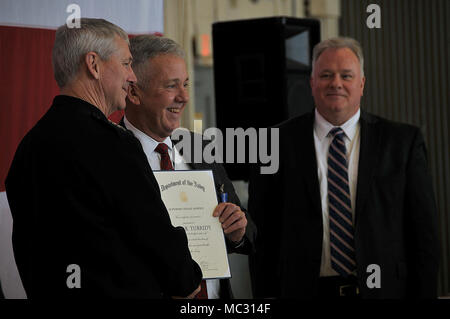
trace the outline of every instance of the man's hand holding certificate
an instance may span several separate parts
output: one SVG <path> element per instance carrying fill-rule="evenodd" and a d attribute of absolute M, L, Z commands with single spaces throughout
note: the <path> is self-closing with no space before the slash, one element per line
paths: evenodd
<path fill-rule="evenodd" d="M 171 221 L 174 226 L 182 226 L 186 232 L 192 257 L 201 267 L 204 279 L 215 278 L 227 278 L 231 277 L 228 261 L 224 235 L 224 231 L 230 240 L 239 241 L 242 237 L 241 223 L 246 223 L 246 218 L 242 221 L 239 213 L 235 210 L 240 208 L 230 202 L 218 205 L 212 170 L 193 170 L 191 171 L 155 171 L 154 173 L 160 187 L 162 200 L 163 200 L 169 213 Z M 221 225 L 220 217 L 225 222 Z"/>
<path fill-rule="evenodd" d="M 214 211 L 213 216 L 218 217 L 221 224 L 224 232 L 227 238 L 231 241 L 235 243 L 239 243 L 242 239 L 245 233 L 247 221 L 245 214 L 240 208 L 240 207 L 232 203 L 226 202 L 218 205 Z"/>

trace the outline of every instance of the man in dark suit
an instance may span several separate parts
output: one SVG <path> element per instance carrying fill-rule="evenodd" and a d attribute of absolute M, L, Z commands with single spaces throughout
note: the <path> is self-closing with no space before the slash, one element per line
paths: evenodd
<path fill-rule="evenodd" d="M 200 268 L 191 258 L 184 229 L 173 227 L 160 195 L 159 188 L 139 142 L 130 132 L 108 121 L 107 117 L 113 112 L 126 106 L 125 100 L 128 86 L 136 81 L 131 65 L 128 36 L 122 29 L 104 20 L 82 18 L 80 28 L 69 28 L 64 25 L 57 30 L 52 58 L 56 80 L 61 89 L 61 95 L 56 96 L 50 109 L 23 139 L 17 150 L 6 181 L 7 195 L 13 217 L 13 247 L 18 268 L 27 294 L 29 298 L 91 297 L 136 298 L 156 298 L 176 296 L 192 297 L 198 292 L 202 274 Z M 114 173 L 118 166 L 123 169 L 120 175 Z"/>
<path fill-rule="evenodd" d="M 349 38 L 334 38 L 319 43 L 313 50 L 313 69 L 310 83 L 316 107 L 313 112 L 287 121 L 277 126 L 280 134 L 280 169 L 275 175 L 260 175 L 258 170 L 253 171 L 250 183 L 249 209 L 258 228 L 257 252 L 252 269 L 255 297 L 331 298 L 338 297 L 379 298 L 436 298 L 437 288 L 438 256 L 437 214 L 430 176 L 428 172 L 424 140 L 418 128 L 389 121 L 359 110 L 365 82 L 362 50 L 358 42 Z"/>
<path fill-rule="evenodd" d="M 128 129 L 139 139 L 147 156 L 149 163 L 153 170 L 168 169 L 184 170 L 189 169 L 212 169 L 218 197 L 220 203 L 220 193 L 228 193 L 228 201 L 218 205 L 214 212 L 214 216 L 218 217 L 222 225 L 226 240 L 228 252 L 249 253 L 253 248 L 253 241 L 255 234 L 254 226 L 240 206 L 240 201 L 222 165 L 216 163 L 208 164 L 202 160 L 199 164 L 188 160 L 179 150 L 175 144 L 180 141 L 171 139 L 172 132 L 180 126 L 180 118 L 188 100 L 188 76 L 182 48 L 171 39 L 154 36 L 144 35 L 135 37 L 130 40 L 131 51 L 134 57 L 133 68 L 138 79 L 138 83 L 129 87 L 125 115 L 121 124 Z M 206 280 L 207 296 L 210 299 L 223 298 L 232 298 L 229 280 Z M 188 134 L 192 141 L 190 145 L 194 146 L 194 134 Z M 170 159 L 165 167 L 164 158 Z M 164 148 L 166 153 L 161 153 L 160 148 Z"/>

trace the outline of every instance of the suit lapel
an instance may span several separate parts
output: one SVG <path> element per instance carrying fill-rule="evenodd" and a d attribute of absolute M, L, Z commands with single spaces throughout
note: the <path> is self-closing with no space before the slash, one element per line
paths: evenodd
<path fill-rule="evenodd" d="M 192 161 L 188 164 L 192 170 L 212 170 L 213 172 L 214 180 L 216 191 L 218 194 L 220 188 L 224 182 L 221 180 L 219 175 L 215 174 L 214 165 L 215 164 L 210 164 L 203 162 L 203 157 L 201 158 L 202 162 L 198 163 L 195 163 L 193 159 L 194 159 L 194 134 L 196 133 L 190 132 L 191 140 L 191 157 Z M 172 138 L 173 145 L 177 149 L 181 156 L 183 156 L 183 150 L 178 148 L 176 144 L 180 141 L 179 140 Z M 202 139 L 202 152 L 207 142 Z"/>
<path fill-rule="evenodd" d="M 119 125 L 123 127 L 124 128 L 126 128 L 124 121 L 124 117 L 122 117 L 118 124 Z"/>
<path fill-rule="evenodd" d="M 300 127 L 304 130 L 300 132 L 301 139 L 297 139 L 298 145 L 292 148 L 297 153 L 298 163 L 304 163 L 302 170 L 305 178 L 306 186 L 309 196 L 312 201 L 314 209 L 318 214 L 322 214 L 320 190 L 319 182 L 315 147 L 314 142 L 314 111 L 306 119 L 306 123 L 300 124 Z M 294 133 L 298 135 L 298 132 Z M 300 159 L 304 158 L 304 160 Z"/>
<path fill-rule="evenodd" d="M 376 119 L 361 110 L 360 127 L 360 150 L 358 168 L 358 175 L 355 214 L 355 225 L 357 224 L 358 218 L 362 213 L 368 196 L 376 162 L 377 155 L 380 151 L 381 143 L 381 135 L 377 125 L 375 125 Z"/>
<path fill-rule="evenodd" d="M 197 170 L 211 169 L 211 165 L 203 162 L 203 157 L 201 158 L 202 162 L 198 163 L 194 163 L 194 133 L 190 132 L 191 141 L 190 146 L 191 144 L 191 163 L 187 163 L 192 169 Z M 177 149 L 181 156 L 183 156 L 183 149 L 181 149 L 177 146 L 180 141 L 177 139 L 171 137 L 172 143 L 173 141 L 173 146 Z M 202 151 L 205 146 L 206 140 L 205 142 L 202 138 Z"/>

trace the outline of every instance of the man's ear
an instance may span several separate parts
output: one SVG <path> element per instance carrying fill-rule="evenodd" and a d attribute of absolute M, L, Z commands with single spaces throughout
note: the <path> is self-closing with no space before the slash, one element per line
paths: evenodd
<path fill-rule="evenodd" d="M 130 83 L 128 86 L 127 92 L 127 96 L 130 102 L 131 102 L 136 105 L 140 105 L 140 98 L 138 94 L 138 90 L 139 90 L 135 84 Z"/>
<path fill-rule="evenodd" d="M 88 52 L 85 56 L 85 61 L 88 71 L 95 79 L 99 79 L 100 77 L 100 68 L 99 64 L 100 62 L 100 58 L 96 52 L 90 51 L 92 52 Z"/>
<path fill-rule="evenodd" d="M 309 81 L 311 89 L 313 88 L 314 84 L 314 80 L 313 76 L 310 76 Z"/>
<path fill-rule="evenodd" d="M 361 96 L 363 96 L 364 89 L 365 83 L 366 78 L 364 77 L 362 77 L 361 82 Z"/>

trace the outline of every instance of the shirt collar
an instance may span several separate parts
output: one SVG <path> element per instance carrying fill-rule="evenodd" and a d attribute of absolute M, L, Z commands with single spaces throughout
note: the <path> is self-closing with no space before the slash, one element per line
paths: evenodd
<path fill-rule="evenodd" d="M 153 153 L 155 149 L 160 142 L 157 141 L 140 130 L 133 125 L 129 122 L 125 115 L 124 116 L 124 121 L 125 127 L 131 131 L 134 135 L 141 143 L 144 149 L 149 151 Z M 172 149 L 173 145 L 170 136 L 169 136 L 162 142 L 165 143 L 168 147 L 168 151 L 172 153 Z"/>
<path fill-rule="evenodd" d="M 314 129 L 316 134 L 320 141 L 327 136 L 331 129 L 336 127 L 330 123 L 318 112 L 316 107 L 315 112 Z M 360 115 L 360 108 L 349 120 L 347 120 L 344 124 L 340 126 L 344 132 L 347 138 L 351 141 L 354 137 L 356 133 L 357 125 L 359 121 Z"/>

